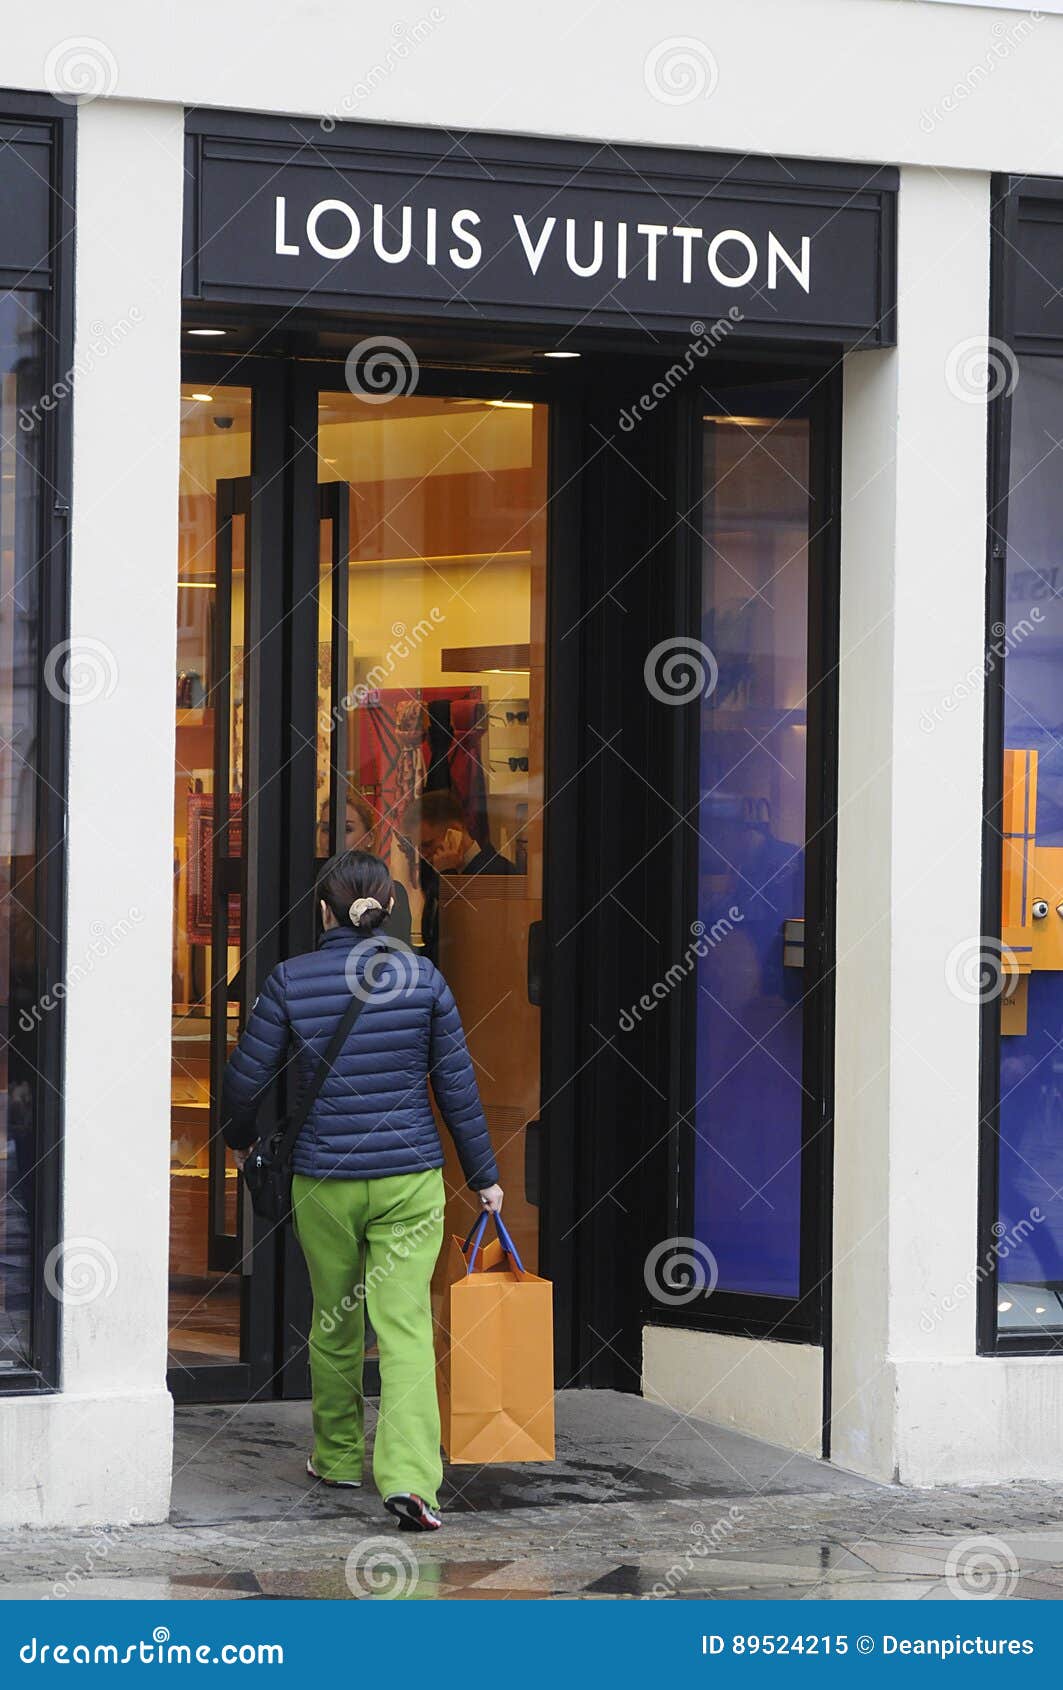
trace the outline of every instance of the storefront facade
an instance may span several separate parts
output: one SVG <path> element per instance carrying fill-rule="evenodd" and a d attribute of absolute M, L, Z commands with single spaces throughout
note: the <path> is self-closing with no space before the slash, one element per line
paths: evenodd
<path fill-rule="evenodd" d="M 308 1288 L 293 1240 L 253 1224 L 216 1131 L 218 1078 L 246 1010 L 275 961 L 314 942 L 314 865 L 368 831 L 408 890 L 413 940 L 435 953 L 462 1006 L 519 1242 L 556 1285 L 557 1384 L 636 1390 L 877 1477 L 918 1484 L 1059 1475 L 1063 1387 L 1052 1099 L 1054 870 L 1051 695 L 1051 449 L 1058 186 L 1025 114 L 1063 19 L 901 0 L 821 7 L 833 44 L 807 72 L 822 78 L 866 9 L 923 44 L 917 89 L 895 110 L 857 99 L 780 118 L 770 74 L 752 98 L 752 23 L 720 46 L 619 23 L 609 45 L 633 63 L 628 104 L 560 85 L 549 125 L 484 99 L 464 23 L 432 17 L 371 52 L 330 21 L 374 78 L 337 84 L 304 42 L 217 87 L 179 43 L 167 67 L 139 62 L 132 34 L 32 45 L 59 97 L 9 94 L 0 117 L 40 127 L 53 172 L 30 261 L 0 256 L 9 288 L 39 286 L 53 370 L 20 363 L 12 417 L 37 528 L 11 519 L 43 598 L 13 688 L 38 685 L 32 792 L 10 806 L 12 908 L 33 864 L 32 947 L 12 917 L 1 1446 L 8 1521 L 160 1519 L 168 1506 L 173 1402 L 305 1396 Z M 412 846 L 432 801 L 498 858 L 498 872 L 426 880 Z M 1026 101 L 976 83 L 980 123 L 939 102 L 1003 15 L 1010 33 L 998 80 L 1025 78 Z M 454 1179 L 447 1221 L 458 1229 L 468 1206 Z"/>

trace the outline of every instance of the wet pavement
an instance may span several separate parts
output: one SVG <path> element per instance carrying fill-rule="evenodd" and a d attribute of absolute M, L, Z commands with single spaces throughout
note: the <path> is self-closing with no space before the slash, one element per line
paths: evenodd
<path fill-rule="evenodd" d="M 275 1599 L 769 1599 L 803 1600 L 981 1598 L 1055 1600 L 1063 1596 L 1063 1506 L 1053 1486 L 1033 1484 L 917 1492 L 878 1484 L 631 1396 L 602 1392 L 567 1392 L 558 1397 L 557 1460 L 525 1467 L 449 1467 L 442 1497 L 445 1530 L 431 1536 L 399 1533 L 372 1488 L 341 1493 L 310 1482 L 302 1472 L 310 1437 L 308 1403 L 178 1408 L 173 1507 L 169 1523 L 151 1527 L 128 1521 L 84 1531 L 0 1531 L 0 1598 Z"/>

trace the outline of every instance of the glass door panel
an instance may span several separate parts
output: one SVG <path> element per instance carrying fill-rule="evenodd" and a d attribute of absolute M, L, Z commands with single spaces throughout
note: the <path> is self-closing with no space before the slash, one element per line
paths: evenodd
<path fill-rule="evenodd" d="M 244 674 L 247 645 L 247 572 L 251 453 L 251 391 L 243 387 L 182 388 L 174 818 L 174 913 L 171 1180 L 170 1361 L 177 1371 L 241 1361 L 241 1208 L 236 1168 L 217 1131 L 221 1073 L 239 1032 L 243 1012 L 241 963 L 244 941 Z"/>
<path fill-rule="evenodd" d="M 343 844 L 373 848 L 387 859 L 399 891 L 389 931 L 435 959 L 453 989 L 464 1023 L 506 1191 L 506 1219 L 530 1269 L 538 1260 L 538 1217 L 525 1192 L 525 1136 L 540 1109 L 539 1009 L 529 954 L 542 915 L 543 857 L 547 453 L 547 407 L 529 402 L 459 397 L 401 397 L 384 405 L 329 391 L 319 397 L 318 471 L 321 504 L 316 825 L 319 857 Z M 447 1232 L 466 1229 L 476 1211 L 446 1134 Z"/>

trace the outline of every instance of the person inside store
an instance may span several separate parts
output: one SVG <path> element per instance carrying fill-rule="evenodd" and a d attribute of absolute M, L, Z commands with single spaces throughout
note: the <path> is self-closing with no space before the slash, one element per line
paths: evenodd
<path fill-rule="evenodd" d="M 379 825 L 377 816 L 366 798 L 348 787 L 346 802 L 345 836 L 342 848 L 348 850 L 356 849 L 373 854 L 378 854 Z M 409 892 L 400 878 L 393 877 L 394 906 L 382 926 L 384 932 L 398 943 L 408 945 L 412 943 L 412 913 Z M 329 801 L 327 796 L 320 805 L 317 835 L 317 855 L 319 863 L 329 856 Z"/>
<path fill-rule="evenodd" d="M 407 810 L 403 824 L 405 834 L 416 843 L 422 857 L 437 874 L 450 873 L 465 875 L 513 875 L 516 871 L 514 865 L 500 853 L 490 841 L 478 842 L 470 833 L 460 801 L 450 789 L 428 790 Z"/>
<path fill-rule="evenodd" d="M 438 960 L 440 907 L 439 878 L 442 874 L 467 875 L 514 875 L 515 867 L 490 842 L 480 843 L 471 835 L 460 800 L 451 789 L 426 790 L 406 811 L 403 820 L 403 836 L 421 860 L 419 879 L 424 899 L 421 917 L 421 933 L 426 953 Z"/>
<path fill-rule="evenodd" d="M 472 1063 L 455 1001 L 442 975 L 426 957 L 384 943 L 381 932 L 394 901 L 394 883 L 383 859 L 355 848 L 326 861 L 316 882 L 323 933 L 316 951 L 283 961 L 268 977 L 224 1075 L 221 1128 L 241 1167 L 256 1137 L 259 1103 L 289 1059 L 296 1065 L 301 1090 L 309 1087 L 355 994 L 363 1004 L 309 1111 L 293 1152 L 293 1225 L 308 1266 L 314 1303 L 309 1347 L 314 1441 L 305 1472 L 328 1487 L 357 1488 L 362 1483 L 365 1448 L 363 1377 L 366 1315 L 378 1341 L 381 1389 L 371 1471 L 384 1505 L 404 1530 L 431 1531 L 442 1525 L 437 1501 L 442 1472 L 430 1284 L 444 1231 L 444 1151 L 429 1098 L 429 1084 L 469 1185 L 485 1212 L 500 1212 L 503 1195 Z"/>

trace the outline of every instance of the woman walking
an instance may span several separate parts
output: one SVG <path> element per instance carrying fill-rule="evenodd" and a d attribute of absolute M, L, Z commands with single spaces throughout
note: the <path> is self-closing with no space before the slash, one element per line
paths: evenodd
<path fill-rule="evenodd" d="M 379 1345 L 381 1393 L 372 1472 L 386 1507 L 407 1531 L 439 1528 L 440 1432 L 429 1286 L 444 1232 L 443 1151 L 429 1099 L 429 1081 L 468 1182 L 488 1212 L 500 1209 L 503 1195 L 458 1010 L 443 977 L 429 960 L 375 933 L 393 906 L 393 885 L 385 862 L 362 850 L 348 850 L 327 861 L 316 883 L 324 932 L 317 950 L 280 963 L 264 984 L 226 1071 L 222 1103 L 223 1135 L 240 1160 L 255 1140 L 257 1105 L 289 1057 L 297 1067 L 300 1090 L 307 1088 L 354 993 L 363 1005 L 297 1136 L 293 1158 L 293 1224 L 309 1268 L 314 1304 L 310 1345 L 314 1443 L 306 1473 L 329 1485 L 350 1488 L 361 1484 L 364 1456 L 363 1358 L 366 1308 Z"/>

